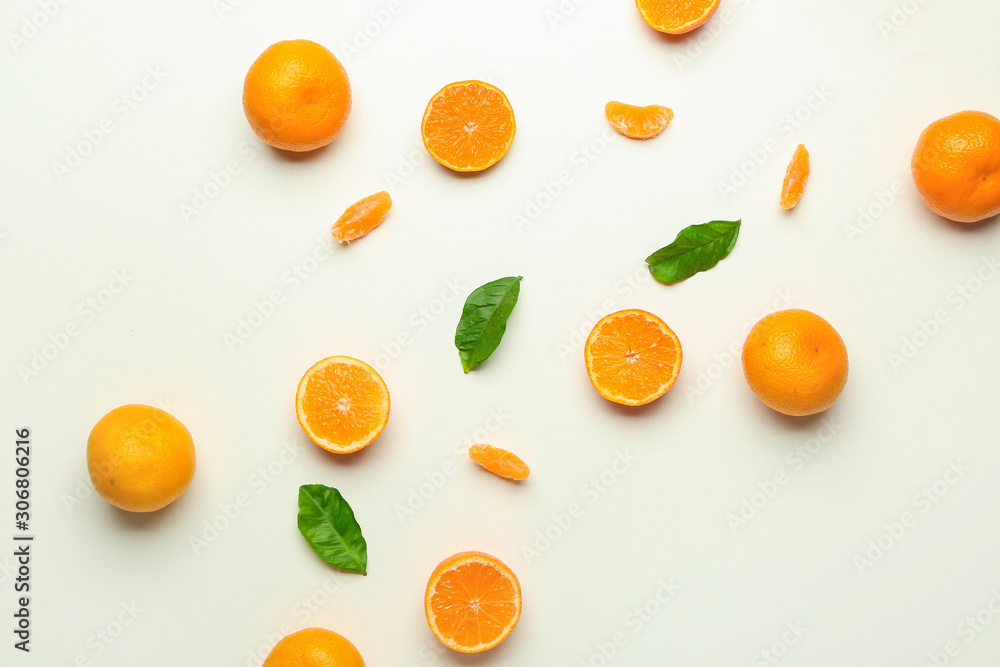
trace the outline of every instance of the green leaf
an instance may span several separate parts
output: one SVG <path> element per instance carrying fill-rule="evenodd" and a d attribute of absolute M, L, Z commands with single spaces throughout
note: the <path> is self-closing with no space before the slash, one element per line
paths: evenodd
<path fill-rule="evenodd" d="M 489 357 L 499 344 L 505 331 L 507 321 L 518 299 L 521 276 L 502 278 L 483 285 L 472 292 L 467 299 L 455 335 L 455 344 L 459 351 L 463 369 L 465 373 L 478 366 Z"/>
<path fill-rule="evenodd" d="M 709 270 L 730 253 L 735 245 L 742 220 L 735 221 L 714 221 L 703 224 L 692 225 L 682 230 L 671 244 L 653 253 L 645 260 L 653 277 L 662 283 L 671 284 L 684 280 L 699 272 Z"/>
<path fill-rule="evenodd" d="M 337 489 L 320 484 L 312 484 L 300 486 L 298 501 L 298 528 L 306 541 L 320 557 L 330 564 L 343 569 L 366 574 L 367 560 L 366 543 L 358 523 L 350 506 Z"/>

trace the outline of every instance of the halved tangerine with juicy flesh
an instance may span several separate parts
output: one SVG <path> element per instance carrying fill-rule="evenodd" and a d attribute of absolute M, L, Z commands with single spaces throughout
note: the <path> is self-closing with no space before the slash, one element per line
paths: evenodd
<path fill-rule="evenodd" d="M 300 424 L 310 439 L 320 447 L 334 453 L 350 453 L 362 449 L 378 437 L 386 425 L 390 408 L 389 392 L 383 380 L 373 368 L 360 360 L 345 356 L 333 356 L 316 363 L 305 374 L 299 384 L 296 396 L 296 414 Z"/>
<path fill-rule="evenodd" d="M 425 594 L 425 612 L 430 629 L 444 645 L 459 652 L 476 653 L 495 647 L 507 638 L 519 620 L 522 603 L 519 583 L 513 572 L 500 560 L 488 554 L 476 551 L 466 551 L 447 558 L 435 568 L 428 582 Z"/>
<path fill-rule="evenodd" d="M 691 31 L 705 23 L 715 12 L 718 8 L 720 0 L 636 0 L 637 7 L 644 21 L 651 27 L 661 32 L 672 34 L 681 34 Z"/>
<path fill-rule="evenodd" d="M 595 325 L 585 344 L 585 359 L 587 371 L 594 388 L 606 399 L 623 405 L 636 406 L 647 404 L 665 394 L 677 380 L 682 360 L 682 349 L 677 336 L 660 318 L 644 310 L 633 309 L 615 312 L 605 317 Z"/>
<path fill-rule="evenodd" d="M 432 97 L 426 108 L 421 125 L 422 138 L 427 151 L 437 162 L 450 169 L 461 172 L 481 171 L 498 162 L 509 150 L 515 134 L 515 121 L 513 111 L 505 94 L 500 89 L 481 81 L 472 80 L 448 84 Z"/>

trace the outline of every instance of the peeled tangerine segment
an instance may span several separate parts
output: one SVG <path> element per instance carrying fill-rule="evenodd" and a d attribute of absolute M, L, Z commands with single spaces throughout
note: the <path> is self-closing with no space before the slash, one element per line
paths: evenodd
<path fill-rule="evenodd" d="M 605 109 L 606 117 L 613 128 L 620 133 L 627 137 L 637 139 L 648 139 L 656 136 L 663 131 L 674 116 L 672 109 L 661 105 L 638 106 L 615 101 L 607 102 Z"/>
<path fill-rule="evenodd" d="M 392 204 L 390 196 L 387 192 L 381 191 L 360 200 L 348 207 L 332 227 L 332 236 L 340 243 L 349 242 L 363 236 L 382 223 L 389 211 Z"/>
<path fill-rule="evenodd" d="M 783 208 L 790 210 L 795 207 L 801 198 L 808 178 L 810 169 L 809 162 L 809 154 L 804 145 L 799 144 L 796 149 L 786 171 L 782 191 L 780 203 Z"/>

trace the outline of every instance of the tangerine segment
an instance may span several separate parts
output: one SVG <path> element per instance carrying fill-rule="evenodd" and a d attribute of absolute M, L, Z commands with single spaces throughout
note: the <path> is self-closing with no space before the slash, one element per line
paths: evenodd
<path fill-rule="evenodd" d="M 298 421 L 311 440 L 319 446 L 333 453 L 349 453 L 362 449 L 378 437 L 386 425 L 390 408 L 389 392 L 383 380 L 371 366 L 359 360 L 346 356 L 333 356 L 316 363 L 305 374 L 299 384 L 296 396 L 296 410 Z"/>
<path fill-rule="evenodd" d="M 912 175 L 918 191 L 926 205 L 937 214 L 954 221 L 967 223 L 980 221 L 1000 214 L 1000 120 L 989 114 L 978 111 L 963 111 L 931 123 L 920 135 L 911 160 Z"/>
<path fill-rule="evenodd" d="M 720 0 L 636 0 L 637 7 L 644 21 L 651 27 L 661 32 L 672 34 L 680 34 L 688 32 L 700 26 L 710 18 L 718 8 Z"/>
<path fill-rule="evenodd" d="M 518 481 L 526 479 L 529 475 L 530 470 L 523 460 L 514 454 L 503 449 L 489 445 L 472 445 L 469 450 L 469 455 L 472 460 L 493 474 L 509 479 Z"/>
<path fill-rule="evenodd" d="M 638 106 L 615 101 L 606 103 L 605 114 L 612 127 L 617 131 L 627 137 L 637 139 L 649 139 L 661 133 L 674 116 L 672 109 L 661 105 Z"/>
<path fill-rule="evenodd" d="M 742 362 L 747 382 L 751 389 L 765 405 L 786 415 L 803 416 L 825 411 L 835 403 L 846 384 L 849 366 L 846 347 L 843 340 L 833 326 L 819 315 L 803 309 L 789 309 L 770 314 L 758 321 L 748 334 L 742 351 Z"/>
<path fill-rule="evenodd" d="M 677 379 L 682 361 L 682 349 L 677 336 L 659 317 L 642 310 L 633 309 L 615 312 L 605 317 L 595 325 L 585 344 L 585 361 L 589 377 L 594 387 L 604 398 L 623 405 L 636 406 L 647 404 L 665 394 Z"/>
<path fill-rule="evenodd" d="M 332 227 L 332 236 L 340 243 L 349 242 L 363 236 L 379 225 L 384 220 L 390 209 L 392 204 L 390 195 L 384 190 L 362 199 L 349 206 Z"/>
<path fill-rule="evenodd" d="M 493 165 L 505 155 L 511 146 L 515 132 L 515 121 L 513 111 L 505 94 L 497 88 L 481 81 L 470 80 L 448 84 L 432 97 L 424 113 L 421 128 L 423 142 L 430 155 L 443 166 L 458 172 L 481 171 Z"/>
<path fill-rule="evenodd" d="M 444 645 L 459 652 L 478 653 L 495 647 L 507 638 L 519 620 L 522 602 L 519 583 L 513 572 L 501 561 L 485 553 L 467 550 L 443 560 L 434 570 L 428 582 L 425 595 L 425 612 L 430 629 Z"/>
<path fill-rule="evenodd" d="M 799 144 L 796 149 L 786 171 L 783 183 L 780 203 L 783 208 L 790 210 L 795 207 L 801 198 L 810 173 L 809 154 L 804 145 Z"/>

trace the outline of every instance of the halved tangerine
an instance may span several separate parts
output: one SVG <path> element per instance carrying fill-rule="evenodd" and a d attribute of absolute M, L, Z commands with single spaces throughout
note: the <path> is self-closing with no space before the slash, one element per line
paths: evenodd
<path fill-rule="evenodd" d="M 680 34 L 688 32 L 702 25 L 715 13 L 721 0 L 636 0 L 637 7 L 644 21 L 651 27 L 661 32 L 672 34 Z"/>
<path fill-rule="evenodd" d="M 471 172 L 484 170 L 499 161 L 509 150 L 515 134 L 515 121 L 512 108 L 506 96 L 500 89 L 481 81 L 470 80 L 448 84 L 432 97 L 426 108 L 422 121 L 421 132 L 424 144 L 430 155 L 443 166 L 458 172 Z"/>
<path fill-rule="evenodd" d="M 678 378 L 682 360 L 682 349 L 676 334 L 657 316 L 638 308 L 610 313 L 595 325 L 585 344 L 585 363 L 592 385 L 606 399 L 623 405 L 638 406 L 646 404 L 658 398 L 668 391 Z"/>
<path fill-rule="evenodd" d="M 475 551 L 466 551 L 454 555 L 444 560 L 435 568 L 428 582 L 425 594 L 425 612 L 430 629 L 444 645 L 459 652 L 476 653 L 493 648 L 506 639 L 518 622 L 522 605 L 520 585 L 514 573 L 500 560 L 486 553 Z"/>
<path fill-rule="evenodd" d="M 389 392 L 381 377 L 369 364 L 348 356 L 333 356 L 314 364 L 301 379 L 296 396 L 296 412 L 299 423 L 310 439 L 320 447 L 334 453 L 349 453 L 357 451 L 368 445 L 380 435 L 386 425 L 390 408 Z"/>

